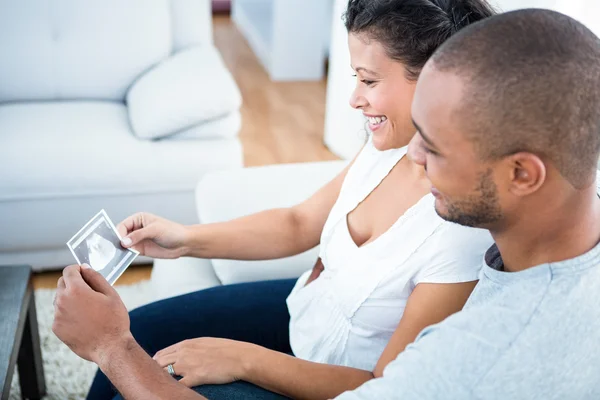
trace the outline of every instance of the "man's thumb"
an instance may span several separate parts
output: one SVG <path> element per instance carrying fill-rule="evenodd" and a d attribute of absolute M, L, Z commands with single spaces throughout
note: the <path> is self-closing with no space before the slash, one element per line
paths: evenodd
<path fill-rule="evenodd" d="M 99 273 L 93 269 L 84 265 L 81 270 L 81 274 L 84 280 L 94 291 L 107 295 L 111 294 L 114 290 L 105 278 Z"/>

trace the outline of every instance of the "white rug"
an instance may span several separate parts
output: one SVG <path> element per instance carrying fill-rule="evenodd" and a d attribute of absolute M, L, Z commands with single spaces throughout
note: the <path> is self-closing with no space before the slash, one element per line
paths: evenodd
<path fill-rule="evenodd" d="M 64 400 L 84 399 L 86 395 L 96 370 L 95 365 L 80 358 L 70 351 L 52 332 L 54 289 L 41 289 L 35 291 L 37 313 L 45 376 L 48 395 L 43 399 Z M 117 286 L 116 288 L 129 310 L 148 303 L 153 299 L 150 281 L 145 281 L 138 284 L 127 286 Z M 21 399 L 18 381 L 18 372 L 15 370 L 9 400 L 17 400 Z"/>

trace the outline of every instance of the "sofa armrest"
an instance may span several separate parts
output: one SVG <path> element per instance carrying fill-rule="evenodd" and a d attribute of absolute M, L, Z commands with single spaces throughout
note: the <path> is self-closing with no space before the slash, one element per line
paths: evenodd
<path fill-rule="evenodd" d="M 205 175 L 198 185 L 196 191 L 196 199 L 200 223 L 220 222 L 268 209 L 292 206 L 306 199 L 331 180 L 347 165 L 347 161 L 332 161 L 328 162 L 293 164 L 212 172 Z M 275 279 L 294 278 L 313 266 L 318 254 L 318 247 L 295 256 L 276 260 L 258 261 L 212 260 L 216 275 L 223 284 Z"/>
<path fill-rule="evenodd" d="M 151 69 L 139 78 L 128 91 L 126 98 L 132 130 L 137 137 L 144 139 L 156 139 L 166 137 L 205 122 L 221 118 L 239 109 L 241 102 L 241 95 L 233 78 L 224 64 L 218 51 L 211 45 L 197 46 L 178 52 Z"/>
<path fill-rule="evenodd" d="M 153 265 L 151 276 L 151 284 L 154 296 L 153 301 L 164 299 L 221 285 L 221 283 L 215 274 L 211 260 L 205 259 L 183 257 L 178 259 L 155 259 Z"/>

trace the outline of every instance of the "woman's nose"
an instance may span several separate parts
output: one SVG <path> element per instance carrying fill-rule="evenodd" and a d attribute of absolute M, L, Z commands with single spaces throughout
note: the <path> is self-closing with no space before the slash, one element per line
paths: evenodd
<path fill-rule="evenodd" d="M 359 94 L 358 88 L 353 91 L 353 92 L 350 97 L 349 102 L 350 106 L 355 109 L 360 109 L 365 107 L 368 103 L 365 98 L 360 92 Z"/>

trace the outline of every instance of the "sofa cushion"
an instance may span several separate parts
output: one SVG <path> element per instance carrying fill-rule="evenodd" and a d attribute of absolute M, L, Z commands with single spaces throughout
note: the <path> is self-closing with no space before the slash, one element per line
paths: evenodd
<path fill-rule="evenodd" d="M 211 120 L 184 130 L 160 140 L 194 140 L 203 139 L 226 138 L 233 138 L 237 136 L 241 126 L 241 116 L 239 112 L 234 112 L 223 117 Z"/>
<path fill-rule="evenodd" d="M 166 0 L 64 0 L 42 1 L 21 0 L 0 2 L 0 90 L 0 102 L 35 100 L 74 99 L 89 99 L 124 100 L 127 89 L 139 75 L 171 53 L 173 41 L 171 26 L 170 2 Z"/>
<path fill-rule="evenodd" d="M 198 184 L 196 194 L 198 217 L 201 223 L 212 223 L 226 221 L 272 208 L 289 207 L 304 201 L 337 175 L 347 165 L 346 161 L 292 164 L 262 167 L 246 168 L 240 170 L 222 171 L 215 171 L 205 175 Z M 297 255 L 280 259 L 261 261 L 213 259 L 212 261 L 216 275 L 223 284 L 230 284 L 261 280 L 295 278 L 308 269 L 312 268 L 318 256 L 318 249 L 315 248 Z"/>
<path fill-rule="evenodd" d="M 239 109 L 241 102 L 241 96 L 233 78 L 225 66 L 217 50 L 211 45 L 193 47 L 178 53 L 159 64 L 142 76 L 131 88 L 127 95 L 127 102 L 131 124 L 136 135 L 141 138 L 156 138 L 165 137 L 207 121 L 222 117 Z"/>
<path fill-rule="evenodd" d="M 211 261 L 206 259 L 183 257 L 178 259 L 158 259 L 154 261 L 151 279 L 153 291 L 155 296 L 153 300 L 155 301 L 205 289 L 216 286 L 220 286 L 221 284 L 214 271 Z"/>
<path fill-rule="evenodd" d="M 128 122 L 127 109 L 123 104 L 108 102 L 60 102 L 0 105 L 0 139 L 2 146 L 0 153 L 0 201 L 26 200 L 91 195 L 150 193 L 183 190 L 193 190 L 200 176 L 208 170 L 218 169 L 220 165 L 229 167 L 232 160 L 223 160 L 219 151 L 223 143 L 219 140 L 177 141 L 140 141 L 132 135 Z"/>
<path fill-rule="evenodd" d="M 241 147 L 238 138 L 188 141 L 140 141 L 133 136 L 129 128 L 126 107 L 120 103 L 102 102 L 64 102 L 0 105 L 0 240 L 0 264 L 28 263 L 36 268 L 63 267 L 72 261 L 72 256 L 65 245 L 66 241 L 93 215 L 103 207 L 116 222 L 137 211 L 148 211 L 182 223 L 190 224 L 197 222 L 193 193 L 197 182 L 206 172 L 217 169 L 239 168 L 242 164 Z"/>

